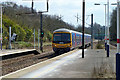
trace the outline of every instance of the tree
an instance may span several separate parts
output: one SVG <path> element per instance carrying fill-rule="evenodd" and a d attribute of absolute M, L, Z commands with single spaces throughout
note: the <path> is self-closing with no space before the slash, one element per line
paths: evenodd
<path fill-rule="evenodd" d="M 117 9 L 114 9 L 111 15 L 111 19 L 110 23 L 111 21 L 110 26 L 110 39 L 114 41 L 118 40 L 117 39 Z"/>

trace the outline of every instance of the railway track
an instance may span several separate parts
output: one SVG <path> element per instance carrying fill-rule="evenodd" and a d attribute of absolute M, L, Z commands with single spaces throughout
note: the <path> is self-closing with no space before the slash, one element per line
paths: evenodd
<path fill-rule="evenodd" d="M 4 60 L 1 61 L 2 65 L 2 76 L 10 73 L 24 68 L 32 65 L 38 63 L 42 61 L 45 61 L 46 60 L 54 57 L 58 55 L 54 55 L 54 52 L 50 51 L 52 52 L 49 52 L 35 55 L 37 54 L 34 53 L 26 55 L 13 58 Z"/>
<path fill-rule="evenodd" d="M 57 54 L 56 54 L 52 51 L 48 52 L 47 52 L 39 54 L 34 52 L 30 53 L 30 54 L 18 56 L 16 58 L 16 56 L 11 58 L 5 59 L 4 58 L 1 62 L 0 60 L 0 63 L 2 63 L 2 76 L 8 74 L 12 72 L 15 72 L 16 71 L 24 68 L 30 66 L 34 64 L 36 64 L 40 62 L 44 61 L 48 59 L 50 59 L 54 57 L 59 56 L 59 55 L 64 53 L 64 52 Z"/>

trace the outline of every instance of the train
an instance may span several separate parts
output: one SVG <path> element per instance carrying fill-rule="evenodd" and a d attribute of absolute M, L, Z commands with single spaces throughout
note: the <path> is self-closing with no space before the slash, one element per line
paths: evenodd
<path fill-rule="evenodd" d="M 54 52 L 56 53 L 60 51 L 64 51 L 67 52 L 78 47 L 81 47 L 82 45 L 82 33 L 76 31 L 63 28 L 59 29 L 58 29 L 53 32 L 52 43 L 52 47 Z M 85 46 L 89 46 L 91 42 L 91 35 L 89 34 L 84 34 L 84 40 Z"/>

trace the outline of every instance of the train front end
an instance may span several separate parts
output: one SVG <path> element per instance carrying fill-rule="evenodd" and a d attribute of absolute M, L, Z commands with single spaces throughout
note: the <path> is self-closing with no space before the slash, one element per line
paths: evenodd
<path fill-rule="evenodd" d="M 60 51 L 65 52 L 71 51 L 70 50 L 72 46 L 71 35 L 71 33 L 70 32 L 58 31 L 59 32 L 54 32 L 53 35 L 52 45 L 54 53 L 55 52 L 62 52 Z"/>

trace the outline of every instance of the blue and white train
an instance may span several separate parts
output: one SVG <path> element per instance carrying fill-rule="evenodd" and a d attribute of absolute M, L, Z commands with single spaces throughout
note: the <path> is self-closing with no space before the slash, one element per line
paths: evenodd
<path fill-rule="evenodd" d="M 75 31 L 63 28 L 59 29 L 58 29 L 53 32 L 52 44 L 53 50 L 54 52 L 63 51 L 71 51 L 69 50 L 73 49 L 77 47 L 81 47 L 82 45 L 82 33 Z M 91 35 L 87 34 L 86 33 L 84 38 L 85 46 L 90 45 L 91 41 Z"/>

